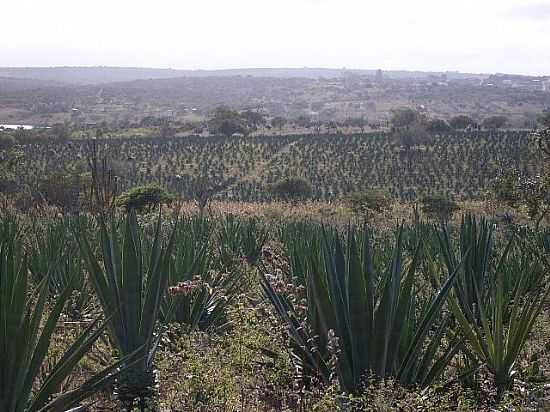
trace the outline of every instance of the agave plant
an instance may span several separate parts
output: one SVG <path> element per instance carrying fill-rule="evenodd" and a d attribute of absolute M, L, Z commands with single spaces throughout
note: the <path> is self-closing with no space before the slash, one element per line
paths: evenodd
<path fill-rule="evenodd" d="M 187 325 L 190 331 L 201 330 L 212 330 L 221 331 L 228 325 L 225 316 L 227 307 L 235 296 L 240 284 L 241 274 L 237 270 L 230 273 L 219 272 L 211 269 L 213 265 L 211 236 L 204 228 L 209 225 L 204 217 L 188 219 L 178 225 L 175 234 L 175 243 L 173 257 L 170 263 L 170 291 L 164 299 L 161 309 L 162 317 L 164 322 L 175 322 Z"/>
<path fill-rule="evenodd" d="M 61 411 L 77 405 L 83 400 L 94 394 L 112 380 L 120 363 L 115 364 L 103 370 L 75 389 L 61 393 L 61 387 L 78 363 L 102 334 L 106 326 L 97 320 L 92 322 L 43 376 L 44 365 L 48 362 L 48 352 L 56 326 L 73 289 L 70 282 L 48 308 L 49 280 L 45 277 L 34 289 L 30 284 L 28 267 L 22 254 L 16 228 L 11 222 L 4 221 L 0 244 L 0 411 L 8 412 Z"/>
<path fill-rule="evenodd" d="M 369 230 L 365 227 L 362 238 L 358 238 L 354 229 L 349 228 L 346 241 L 339 236 L 329 237 L 324 235 L 322 257 L 312 250 L 313 258 L 305 254 L 298 259 L 294 267 L 305 271 L 307 310 L 306 321 L 300 320 L 288 298 L 274 288 L 267 276 L 263 277 L 262 286 L 278 315 L 288 328 L 294 356 L 303 370 L 310 369 L 327 382 L 330 378 L 330 357 L 337 354 L 336 371 L 341 385 L 348 391 L 358 391 L 367 373 L 372 373 L 381 377 L 392 376 L 404 384 L 428 385 L 441 374 L 458 350 L 460 340 L 452 334 L 447 335 L 448 319 L 442 315 L 442 309 L 457 274 L 456 270 L 451 273 L 439 291 L 434 291 L 423 298 L 419 297 L 418 278 L 421 246 L 405 261 L 403 256 L 402 227 L 398 230 L 391 258 L 378 265 L 373 251 Z M 450 344 L 444 345 L 445 339 Z"/>
<path fill-rule="evenodd" d="M 59 294 L 71 284 L 72 289 L 70 309 L 68 313 L 72 318 L 81 318 L 90 302 L 90 297 L 78 245 L 75 241 L 70 229 L 71 221 L 64 218 L 63 219 L 50 222 L 43 228 L 35 227 L 31 236 L 32 246 L 29 256 L 29 268 L 35 281 L 39 282 L 46 278 L 48 279 L 49 289 L 54 296 Z"/>
<path fill-rule="evenodd" d="M 485 222 L 470 218 L 462 223 L 460 245 L 470 243 L 474 245 L 476 260 L 467 260 L 467 264 L 461 272 L 461 283 L 456 284 L 461 286 L 455 290 L 454 298 L 450 300 L 450 308 L 458 323 L 465 340 L 478 360 L 485 364 L 494 377 L 494 382 L 500 393 L 511 385 L 515 374 L 514 366 L 543 307 L 544 303 L 550 294 L 550 285 L 544 285 L 543 269 L 541 263 L 545 257 L 533 250 L 522 250 L 530 246 L 524 243 L 519 245 L 519 251 L 513 247 L 517 239 L 511 238 L 498 257 L 489 239 L 493 236 L 492 229 L 487 227 Z M 446 263 L 451 270 L 455 269 L 451 241 L 444 233 L 442 237 L 447 240 L 441 243 L 444 253 Z M 479 236 L 475 234 L 483 234 L 484 242 L 479 242 Z"/>
<path fill-rule="evenodd" d="M 268 237 L 268 233 L 266 229 L 258 223 L 257 219 L 253 218 L 246 220 L 239 219 L 232 215 L 227 215 L 223 219 L 218 238 L 220 260 L 225 267 L 232 267 L 235 258 L 244 257 L 249 264 L 256 264 L 261 254 L 262 249 L 266 242 Z"/>
<path fill-rule="evenodd" d="M 490 266 L 490 259 L 494 244 L 493 231 L 489 223 L 484 218 L 478 222 L 473 215 L 465 215 L 460 226 L 458 249 L 459 256 L 455 256 L 455 246 L 447 226 L 444 225 L 438 235 L 441 250 L 445 264 L 450 272 L 459 267 L 459 262 L 463 261 L 462 266 L 459 270 L 458 279 L 454 286 L 454 293 L 464 314 L 471 322 L 479 321 L 479 303 L 485 299 L 491 281 Z"/>
<path fill-rule="evenodd" d="M 161 228 L 162 224 L 160 213 L 155 229 L 154 237 L 147 261 L 142 256 L 142 244 L 139 225 L 134 211 L 129 211 L 123 224 L 121 237 L 113 219 L 108 230 L 106 222 L 101 222 L 101 239 L 102 257 L 101 261 L 96 257 L 86 236 L 81 233 L 76 233 L 82 254 L 90 275 L 91 281 L 104 312 L 112 315 L 108 324 L 109 335 L 114 346 L 121 356 L 126 356 L 141 348 L 144 355 L 142 359 L 118 377 L 116 384 L 116 394 L 125 409 L 131 410 L 137 400 L 142 411 L 153 400 L 156 383 L 153 360 L 160 336 L 158 329 L 158 321 L 162 299 L 168 285 L 171 255 L 174 243 L 174 235 L 165 243 L 161 238 Z"/>

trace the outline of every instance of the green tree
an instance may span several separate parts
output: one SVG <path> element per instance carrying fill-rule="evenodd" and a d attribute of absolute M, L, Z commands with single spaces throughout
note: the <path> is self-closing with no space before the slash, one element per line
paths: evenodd
<path fill-rule="evenodd" d="M 15 146 L 16 142 L 16 139 L 8 133 L 4 133 L 0 131 L 0 152 L 5 151 L 7 151 Z"/>
<path fill-rule="evenodd" d="M 453 213 L 459 210 L 459 207 L 457 203 L 445 196 L 441 195 L 432 195 L 423 197 L 420 201 L 422 210 L 428 217 L 432 218 L 436 218 L 442 221 L 447 221 L 452 217 Z"/>
<path fill-rule="evenodd" d="M 60 140 L 65 140 L 69 139 L 71 131 L 70 126 L 68 122 L 63 122 L 65 123 L 56 123 L 52 126 L 51 131 L 52 135 L 56 138 Z"/>
<path fill-rule="evenodd" d="M 271 121 L 271 125 L 276 128 L 280 130 L 287 124 L 287 119 L 283 117 L 279 116 L 275 116 Z"/>
<path fill-rule="evenodd" d="M 543 125 L 545 127 L 550 128 L 550 110 L 545 110 L 539 118 L 539 123 Z"/>
<path fill-rule="evenodd" d="M 294 122 L 297 126 L 301 127 L 308 128 L 310 127 L 312 122 L 310 117 L 303 115 L 302 115 L 297 118 L 296 118 Z"/>
<path fill-rule="evenodd" d="M 499 116 L 492 116 L 487 118 L 483 120 L 482 125 L 485 129 L 499 129 L 503 127 L 507 124 L 508 120 L 506 116 L 502 116 L 498 115 Z"/>
<path fill-rule="evenodd" d="M 351 117 L 353 118 L 348 118 L 344 121 L 344 125 L 350 127 L 355 127 L 360 128 L 362 134 L 363 132 L 364 134 L 364 130 L 368 123 L 366 118 L 364 117 Z"/>
<path fill-rule="evenodd" d="M 475 123 L 473 119 L 471 117 L 464 115 L 458 115 L 450 119 L 449 123 L 452 128 L 456 130 L 462 129 L 466 129 L 467 127 L 471 126 Z"/>
<path fill-rule="evenodd" d="M 369 191 L 355 192 L 349 195 L 348 199 L 348 203 L 355 213 L 361 214 L 365 214 L 370 211 L 381 212 L 387 209 L 391 205 L 391 201 L 386 192 L 379 190 L 367 190 Z"/>
<path fill-rule="evenodd" d="M 221 122 L 219 129 L 218 129 L 220 133 L 227 137 L 230 137 L 237 133 L 247 134 L 247 130 L 240 121 L 228 119 Z"/>
<path fill-rule="evenodd" d="M 240 133 L 247 134 L 248 132 L 245 121 L 239 113 L 224 106 L 219 106 L 215 111 L 213 115 L 208 122 L 208 128 L 212 133 L 221 134 L 227 137 L 231 137 L 235 133 Z"/>
<path fill-rule="evenodd" d="M 294 201 L 306 199 L 311 197 L 313 192 L 311 183 L 306 179 L 299 177 L 289 177 L 280 180 L 273 184 L 270 189 L 273 194 L 280 199 L 286 201 Z"/>
<path fill-rule="evenodd" d="M 249 110 L 247 110 L 241 114 L 241 116 L 244 120 L 246 123 L 246 125 L 249 129 L 256 130 L 261 126 L 265 125 L 266 121 L 265 117 L 260 113 L 255 111 Z"/>
<path fill-rule="evenodd" d="M 394 135 L 399 145 L 408 151 L 414 146 L 424 143 L 429 135 L 423 125 L 419 123 L 415 123 L 409 127 L 396 130 Z"/>
<path fill-rule="evenodd" d="M 155 185 L 147 185 L 143 186 L 140 186 L 133 188 L 117 197 L 115 200 L 115 206 L 124 208 L 128 210 L 132 210 L 141 211 L 150 209 L 158 205 L 170 202 L 173 197 L 162 188 Z"/>
<path fill-rule="evenodd" d="M 408 127 L 415 123 L 419 121 L 420 117 L 419 113 L 417 111 L 410 108 L 400 108 L 392 110 L 391 122 L 394 127 L 399 128 Z"/>
<path fill-rule="evenodd" d="M 426 126 L 426 130 L 432 133 L 443 133 L 448 132 L 452 129 L 451 128 L 448 123 L 444 120 L 440 119 L 433 119 L 429 120 Z"/>

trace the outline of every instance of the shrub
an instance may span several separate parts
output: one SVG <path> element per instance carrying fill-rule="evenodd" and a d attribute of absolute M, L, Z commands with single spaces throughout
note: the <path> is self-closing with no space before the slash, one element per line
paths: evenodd
<path fill-rule="evenodd" d="M 384 191 L 378 190 L 370 190 L 368 191 L 351 193 L 348 198 L 348 203 L 355 213 L 364 213 L 367 211 L 372 211 L 381 212 L 389 207 L 391 203 L 391 200 Z"/>
<path fill-rule="evenodd" d="M 428 132 L 435 133 L 443 133 L 448 132 L 452 130 L 448 123 L 444 120 L 440 119 L 433 119 L 428 122 L 427 127 L 426 126 Z"/>
<path fill-rule="evenodd" d="M 133 188 L 117 197 L 115 201 L 115 206 L 124 208 L 128 210 L 133 209 L 140 211 L 154 207 L 161 204 L 170 203 L 173 197 L 162 188 L 155 185 L 146 185 Z"/>
<path fill-rule="evenodd" d="M 434 195 L 432 196 L 426 196 L 421 199 L 421 208 L 423 212 L 431 218 L 437 218 L 444 221 L 448 220 L 459 208 L 458 204 L 452 200 L 442 195 Z"/>
<path fill-rule="evenodd" d="M 485 129 L 499 129 L 505 126 L 508 121 L 507 117 L 503 116 L 492 116 L 483 120 L 482 125 Z"/>
<path fill-rule="evenodd" d="M 7 150 L 14 146 L 16 143 L 16 141 L 14 137 L 10 135 L 6 134 L 0 133 L 0 151 L 3 150 Z"/>
<path fill-rule="evenodd" d="M 89 184 L 89 176 L 77 174 L 63 174 L 55 173 L 38 181 L 38 187 L 39 197 L 45 202 L 50 205 L 58 207 L 66 211 L 76 211 L 82 206 L 83 200 L 83 194 Z"/>
<path fill-rule="evenodd" d="M 475 123 L 473 119 L 468 116 L 464 115 L 459 115 L 450 119 L 449 123 L 452 128 L 455 129 L 465 129 L 470 126 L 471 126 Z"/>
<path fill-rule="evenodd" d="M 303 178 L 297 177 L 289 177 L 280 180 L 275 183 L 271 188 L 271 192 L 277 197 L 285 201 L 298 200 L 310 198 L 312 195 L 312 187 L 310 182 Z"/>

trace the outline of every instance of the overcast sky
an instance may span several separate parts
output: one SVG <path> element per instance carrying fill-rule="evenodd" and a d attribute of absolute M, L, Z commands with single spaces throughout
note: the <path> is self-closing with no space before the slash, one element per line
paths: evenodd
<path fill-rule="evenodd" d="M 530 74 L 550 74 L 550 0 L 225 0 L 98 0 L 90 1 L 68 0 L 0 0 L 0 66 L 88 66 L 95 65 L 156 67 L 190 69 L 208 69 L 254 67 L 313 67 L 427 70 L 457 70 L 465 72 L 500 72 Z"/>

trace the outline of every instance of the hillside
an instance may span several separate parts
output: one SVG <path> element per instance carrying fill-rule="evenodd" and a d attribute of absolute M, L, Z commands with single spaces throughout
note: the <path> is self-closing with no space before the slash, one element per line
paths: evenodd
<path fill-rule="evenodd" d="M 150 68 L 113 67 L 0 67 L 0 77 L 60 82 L 70 84 L 101 84 L 113 82 L 122 82 L 136 80 L 173 78 L 178 77 L 229 77 L 233 76 L 283 78 L 335 78 L 347 75 L 375 76 L 376 70 L 356 70 L 321 68 L 256 68 L 213 70 L 185 70 Z M 432 76 L 439 76 L 443 72 L 395 71 L 387 71 L 388 78 L 402 79 L 425 78 Z M 451 78 L 486 78 L 486 75 L 451 72 L 446 75 Z"/>

